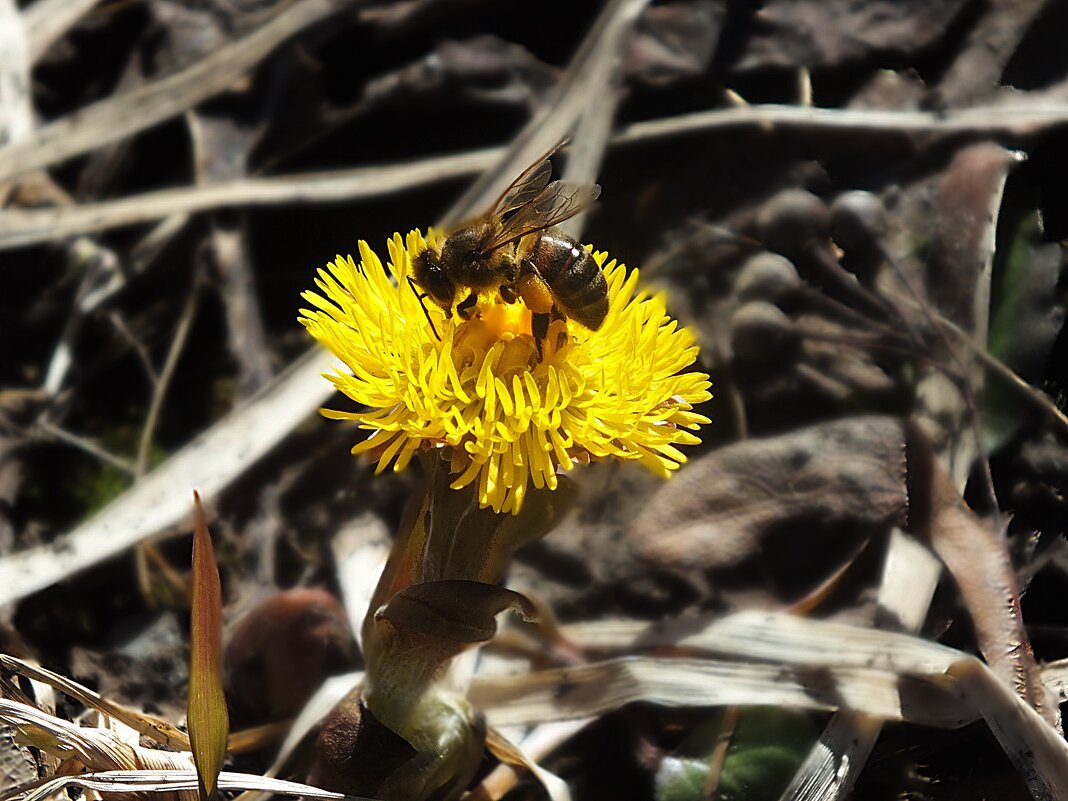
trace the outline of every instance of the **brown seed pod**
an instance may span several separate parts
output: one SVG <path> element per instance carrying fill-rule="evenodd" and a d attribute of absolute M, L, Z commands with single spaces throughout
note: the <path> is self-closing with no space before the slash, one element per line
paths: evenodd
<path fill-rule="evenodd" d="M 825 203 L 817 196 L 805 190 L 795 188 L 781 191 L 766 202 L 756 215 L 755 223 L 758 236 L 763 244 L 772 251 L 789 256 L 805 251 L 815 242 L 828 240 L 830 232 L 830 213 Z"/>
<path fill-rule="evenodd" d="M 837 196 L 831 205 L 831 235 L 836 244 L 847 254 L 859 253 L 864 254 L 877 252 L 887 232 L 888 226 L 887 210 L 881 199 L 870 192 L 858 190 L 843 193 Z"/>
<path fill-rule="evenodd" d="M 752 301 L 741 306 L 735 313 L 731 321 L 731 343 L 736 360 L 747 363 L 758 363 L 772 361 L 781 361 L 785 352 L 792 352 L 796 342 L 796 338 L 793 323 L 779 308 L 770 303 L 762 301 Z"/>
<path fill-rule="evenodd" d="M 796 268 L 788 259 L 779 254 L 763 251 L 752 256 L 744 263 L 735 281 L 735 292 L 740 301 L 762 300 L 775 304 L 787 299 L 796 292 L 801 284 L 801 280 Z"/>
<path fill-rule="evenodd" d="M 299 588 L 276 593 L 262 600 L 237 621 L 230 634 L 224 656 L 228 701 L 235 719 L 245 726 L 294 717 L 325 677 L 351 670 L 355 665 L 355 643 L 344 609 L 334 596 L 322 589 Z"/>

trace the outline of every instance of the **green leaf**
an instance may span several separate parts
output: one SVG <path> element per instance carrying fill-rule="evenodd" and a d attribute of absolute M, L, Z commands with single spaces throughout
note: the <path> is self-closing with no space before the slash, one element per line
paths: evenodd
<path fill-rule="evenodd" d="M 716 798 L 720 801 L 776 801 L 802 762 L 817 736 L 816 729 L 806 713 L 774 707 L 750 707 L 740 711 L 718 781 Z M 657 801 L 701 801 L 705 798 L 709 776 L 709 763 L 724 727 L 722 716 L 717 714 L 693 729 L 676 753 L 662 760 L 655 779 Z"/>
<path fill-rule="evenodd" d="M 443 648 L 441 655 L 443 662 L 470 645 L 489 641 L 496 633 L 496 615 L 512 607 L 527 621 L 533 621 L 537 615 L 532 603 L 519 593 L 496 585 L 464 580 L 444 580 L 413 585 L 400 592 L 376 614 L 376 619 L 388 621 L 396 628 L 425 641 L 428 648 L 438 648 L 443 640 L 449 644 Z"/>
<path fill-rule="evenodd" d="M 999 238 L 992 295 L 988 350 L 1016 372 L 1023 379 L 1032 382 L 1040 380 L 1053 345 L 1064 321 L 1064 309 L 1057 292 L 1062 262 L 1061 244 L 1043 241 L 1039 214 L 1025 204 L 1028 198 L 1023 198 L 1024 206 L 1002 214 L 998 234 Z M 988 376 L 979 399 L 984 439 L 988 450 L 995 450 L 1012 437 L 1027 415 L 1022 412 L 1019 393 L 994 376 Z"/>
<path fill-rule="evenodd" d="M 222 608 L 220 580 L 211 540 L 198 494 L 194 492 L 195 514 L 192 566 L 193 577 L 191 610 L 189 692 L 187 716 L 192 752 L 198 776 L 201 801 L 208 801 L 216 795 L 218 777 L 225 759 L 229 722 L 223 689 L 222 650 Z"/>
<path fill-rule="evenodd" d="M 709 771 L 708 759 L 697 759 L 669 756 L 662 759 L 655 778 L 655 792 L 657 801 L 702 801 L 705 797 Z"/>
<path fill-rule="evenodd" d="M 776 801 L 804 759 L 817 736 L 817 731 L 808 715 L 802 712 L 774 707 L 752 707 L 742 711 L 723 769 L 719 785 L 719 798 L 723 801 Z"/>

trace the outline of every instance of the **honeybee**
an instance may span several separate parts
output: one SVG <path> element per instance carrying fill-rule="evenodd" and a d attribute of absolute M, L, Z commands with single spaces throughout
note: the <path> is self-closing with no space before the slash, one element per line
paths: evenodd
<path fill-rule="evenodd" d="M 504 302 L 513 303 L 522 298 L 533 314 L 532 329 L 539 352 L 552 318 L 568 318 L 594 331 L 602 326 L 608 310 L 607 282 L 599 265 L 580 244 L 554 226 L 581 212 L 596 200 L 600 192 L 599 185 L 551 181 L 551 157 L 559 145 L 525 170 L 503 193 L 488 212 L 447 232 L 437 248 L 429 248 L 413 258 L 413 287 L 422 298 L 430 298 L 450 316 L 454 310 L 463 319 L 470 319 L 481 291 L 496 288 Z M 469 293 L 457 304 L 457 297 L 465 287 Z"/>

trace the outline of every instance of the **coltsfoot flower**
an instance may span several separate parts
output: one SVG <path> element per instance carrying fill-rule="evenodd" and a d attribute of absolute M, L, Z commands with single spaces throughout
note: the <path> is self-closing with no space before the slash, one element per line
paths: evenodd
<path fill-rule="evenodd" d="M 317 292 L 302 293 L 315 310 L 302 308 L 300 322 L 352 371 L 328 376 L 340 391 L 368 409 L 356 412 L 322 410 L 327 417 L 353 420 L 372 433 L 352 451 L 371 455 L 379 473 L 391 464 L 401 471 L 419 449 L 449 447 L 454 490 L 475 484 L 480 504 L 497 512 L 518 513 L 529 486 L 557 488 L 557 470 L 571 470 L 576 463 L 609 457 L 638 461 L 664 477 L 687 459 L 677 446 L 698 444 L 694 431 L 709 420 L 691 409 L 710 397 L 708 375 L 682 372 L 698 357 L 692 333 L 667 316 L 664 296 L 637 289 L 638 274 L 597 251 L 592 254 L 606 276 L 610 305 L 605 322 L 597 332 L 565 320 L 553 320 L 540 357 L 531 330 L 531 315 L 521 301 L 507 305 L 494 293 L 483 293 L 472 320 L 448 319 L 438 306 L 421 300 L 409 283 L 414 257 L 440 236 L 431 229 L 426 238 L 417 230 L 387 242 L 390 262 L 387 269 L 364 241 L 359 242 L 360 264 L 341 256 L 317 274 Z"/>

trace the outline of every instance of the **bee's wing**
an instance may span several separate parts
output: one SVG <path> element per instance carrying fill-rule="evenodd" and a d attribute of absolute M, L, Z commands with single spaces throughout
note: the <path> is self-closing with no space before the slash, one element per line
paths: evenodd
<path fill-rule="evenodd" d="M 499 217 L 529 203 L 539 195 L 548 184 L 552 169 L 550 159 L 562 148 L 570 142 L 569 137 L 565 137 L 550 149 L 539 157 L 506 188 L 493 207 L 493 215 Z"/>
<path fill-rule="evenodd" d="M 519 239 L 528 234 L 554 226 L 574 216 L 593 204 L 600 194 L 600 185 L 571 183 L 557 180 L 551 183 L 535 198 L 517 209 L 500 223 L 500 228 L 484 248 L 485 253 Z"/>
<path fill-rule="evenodd" d="M 493 216 L 500 217 L 525 205 L 537 198 L 548 185 L 552 170 L 552 166 L 548 156 L 552 153 L 527 168 L 505 191 L 494 206 Z"/>

